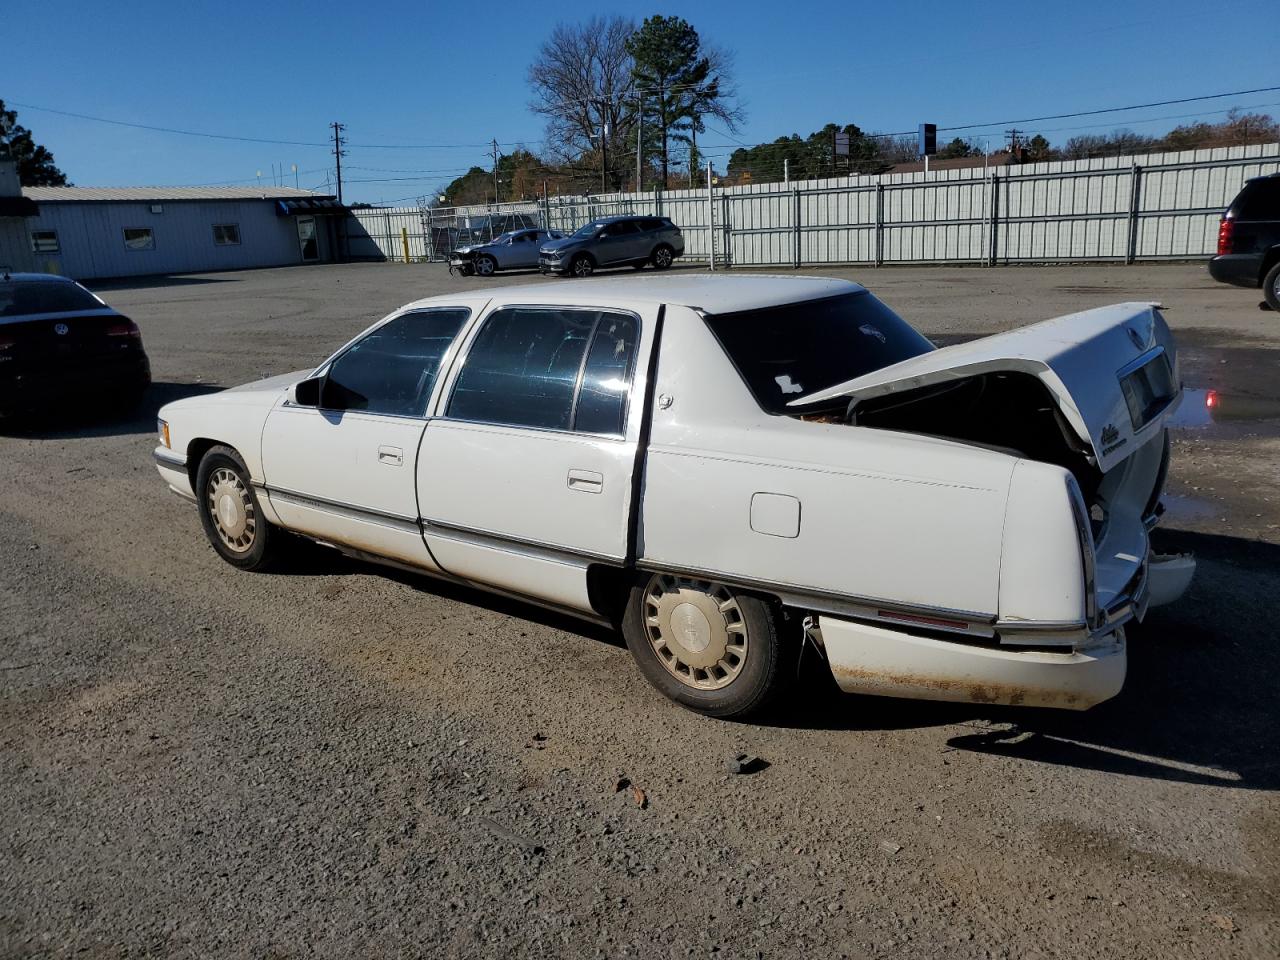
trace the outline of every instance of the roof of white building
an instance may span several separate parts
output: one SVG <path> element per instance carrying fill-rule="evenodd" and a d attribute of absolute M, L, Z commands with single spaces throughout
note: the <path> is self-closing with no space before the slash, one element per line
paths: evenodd
<path fill-rule="evenodd" d="M 253 187 L 211 186 L 203 187 L 102 187 L 46 186 L 46 187 L 22 187 L 22 196 L 39 203 L 101 201 L 156 203 L 186 201 L 307 199 L 327 196 L 306 190 L 275 186 Z"/>

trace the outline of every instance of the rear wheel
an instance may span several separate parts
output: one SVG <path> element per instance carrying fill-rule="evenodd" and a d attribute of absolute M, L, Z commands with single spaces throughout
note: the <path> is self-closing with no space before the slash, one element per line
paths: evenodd
<path fill-rule="evenodd" d="M 627 645 L 645 677 L 666 696 L 697 712 L 720 718 L 745 717 L 763 710 L 785 686 L 791 651 L 774 608 L 764 600 L 717 582 L 669 574 L 655 574 L 632 587 L 622 626 Z"/>
<path fill-rule="evenodd" d="M 228 446 L 214 446 L 203 456 L 197 472 L 196 490 L 202 527 L 215 551 L 228 563 L 245 570 L 258 570 L 267 566 L 274 557 L 275 528 L 262 516 L 247 468 L 236 451 Z"/>
<path fill-rule="evenodd" d="M 1265 276 L 1263 284 L 1264 298 L 1273 311 L 1280 312 L 1280 262 L 1276 262 L 1270 269 Z"/>
<path fill-rule="evenodd" d="M 486 255 L 479 255 L 474 262 L 474 269 L 476 274 L 483 277 L 492 276 L 496 271 L 497 266 L 496 261 L 493 257 Z"/>
<path fill-rule="evenodd" d="M 660 244 L 652 253 L 651 260 L 655 269 L 664 270 L 670 267 L 674 260 L 674 252 L 672 248 L 665 244 Z"/>
<path fill-rule="evenodd" d="M 586 254 L 580 254 L 572 260 L 570 266 L 570 272 L 573 276 L 583 278 L 591 276 L 594 271 L 595 265 L 591 257 Z"/>

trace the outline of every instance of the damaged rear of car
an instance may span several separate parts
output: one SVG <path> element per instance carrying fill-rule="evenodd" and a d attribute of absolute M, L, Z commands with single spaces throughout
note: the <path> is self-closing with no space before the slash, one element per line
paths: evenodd
<path fill-rule="evenodd" d="M 1195 571 L 1192 557 L 1153 555 L 1147 535 L 1158 519 L 1169 454 L 1166 422 L 1182 398 L 1175 343 L 1157 305 L 1126 303 L 1072 314 L 963 344 L 936 350 L 872 296 L 860 293 L 811 304 L 784 323 L 707 316 L 710 326 L 765 411 L 812 423 L 860 428 L 880 436 L 905 435 L 963 445 L 1009 465 L 1000 480 L 1002 510 L 988 497 L 982 527 L 1000 524 L 991 550 L 994 603 L 976 601 L 952 612 L 894 600 L 912 599 L 910 587 L 871 594 L 884 600 L 848 610 L 813 608 L 810 633 L 824 648 L 836 680 L 844 690 L 872 694 L 1084 709 L 1119 693 L 1126 670 L 1124 624 L 1181 595 Z M 911 552 L 962 558 L 968 549 L 954 542 L 973 535 L 962 516 L 931 527 L 904 513 L 897 521 L 909 543 L 893 544 L 884 552 L 884 564 L 910 563 Z M 795 342 L 833 322 L 850 326 L 862 362 L 852 378 L 815 390 L 852 351 L 796 350 Z M 945 487 L 976 489 L 967 478 L 947 476 L 941 449 L 924 460 L 880 444 L 881 465 L 925 463 L 927 474 L 904 479 L 937 484 L 939 497 L 953 495 Z M 784 331 L 790 347 L 769 346 L 768 331 Z M 883 484 L 888 497 L 901 500 L 907 486 Z M 860 531 L 855 523 L 842 532 L 854 544 Z M 818 522 L 834 527 L 844 518 L 832 513 Z M 893 513 L 898 507 L 889 499 L 881 509 Z M 938 596 L 943 579 L 927 585 Z"/>

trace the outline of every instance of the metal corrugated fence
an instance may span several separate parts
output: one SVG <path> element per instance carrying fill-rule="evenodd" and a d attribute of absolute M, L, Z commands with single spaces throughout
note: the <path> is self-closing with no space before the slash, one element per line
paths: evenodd
<path fill-rule="evenodd" d="M 425 209 L 357 211 L 354 215 L 378 250 L 396 260 L 403 256 L 395 216 L 418 220 L 413 257 L 440 255 L 440 237 L 427 227 L 431 217 L 495 218 L 505 208 L 515 208 L 553 229 L 570 231 L 593 218 L 618 214 L 650 214 L 670 217 L 686 234 L 686 257 L 741 265 L 780 266 L 904 263 L 996 263 L 1196 259 L 1215 253 L 1218 219 L 1248 177 L 1280 172 L 1280 143 L 1149 155 L 930 172 L 722 188 L 574 197 L 549 197 L 542 202 L 447 211 Z M 375 234 L 378 216 L 385 214 L 390 227 Z"/>

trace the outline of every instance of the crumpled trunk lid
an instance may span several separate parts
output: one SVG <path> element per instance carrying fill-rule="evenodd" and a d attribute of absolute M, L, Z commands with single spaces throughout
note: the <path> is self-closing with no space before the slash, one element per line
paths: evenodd
<path fill-rule="evenodd" d="M 1066 315 L 993 336 L 932 351 L 798 399 L 791 405 L 801 408 L 842 397 L 849 399 L 851 413 L 864 401 L 994 373 L 1020 373 L 1035 377 L 1048 389 L 1067 424 L 1088 449 L 1099 472 L 1106 473 L 1157 434 L 1182 399 L 1175 343 L 1170 331 L 1155 303 L 1123 303 Z"/>

